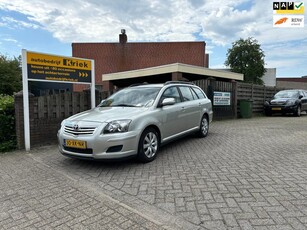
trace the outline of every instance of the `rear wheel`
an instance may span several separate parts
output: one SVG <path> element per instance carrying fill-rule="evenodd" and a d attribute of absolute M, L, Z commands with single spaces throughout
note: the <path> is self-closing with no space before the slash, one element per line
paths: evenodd
<path fill-rule="evenodd" d="M 201 137 L 206 137 L 208 135 L 209 129 L 209 124 L 208 117 L 205 115 L 204 114 L 201 120 L 200 127 L 200 128 L 198 132 L 198 136 Z"/>
<path fill-rule="evenodd" d="M 159 149 L 159 135 L 157 131 L 153 128 L 150 127 L 150 128 L 145 129 L 142 134 L 139 141 L 138 152 L 138 158 L 140 161 L 145 163 L 153 161 L 155 159 Z"/>

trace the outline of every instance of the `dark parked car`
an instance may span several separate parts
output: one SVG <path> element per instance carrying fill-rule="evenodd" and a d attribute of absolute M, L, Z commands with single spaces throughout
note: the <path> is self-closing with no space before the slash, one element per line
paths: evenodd
<path fill-rule="evenodd" d="M 299 89 L 294 89 L 296 90 L 284 90 L 280 91 L 274 95 L 273 99 L 269 101 L 265 101 L 264 106 L 264 110 L 266 115 L 269 116 L 273 114 L 274 113 L 280 113 L 284 114 L 288 113 L 292 113 L 296 116 L 300 116 L 302 111 L 307 111 L 307 91 Z"/>

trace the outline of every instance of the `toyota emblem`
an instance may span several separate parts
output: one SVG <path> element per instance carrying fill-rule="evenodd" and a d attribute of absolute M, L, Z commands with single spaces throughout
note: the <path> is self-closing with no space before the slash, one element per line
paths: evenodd
<path fill-rule="evenodd" d="M 77 131 L 78 131 L 79 127 L 78 124 L 75 124 L 73 127 L 74 130 Z"/>

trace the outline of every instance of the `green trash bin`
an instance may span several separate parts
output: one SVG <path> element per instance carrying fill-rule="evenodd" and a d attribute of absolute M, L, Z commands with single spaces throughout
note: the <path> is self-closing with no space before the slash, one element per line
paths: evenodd
<path fill-rule="evenodd" d="M 244 118 L 251 118 L 252 116 L 252 110 L 253 100 L 247 99 L 243 99 L 239 101 L 240 111 L 241 117 Z"/>

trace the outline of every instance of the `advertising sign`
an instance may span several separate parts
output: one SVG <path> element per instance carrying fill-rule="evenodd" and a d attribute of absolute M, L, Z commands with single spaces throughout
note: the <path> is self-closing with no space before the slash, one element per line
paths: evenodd
<path fill-rule="evenodd" d="M 27 52 L 27 67 L 28 79 L 37 80 L 57 81 L 61 82 L 84 83 L 91 83 L 91 71 L 92 69 L 91 60 L 68 57 L 57 56 L 53 55 L 30 52 Z"/>
<path fill-rule="evenodd" d="M 30 151 L 30 130 L 29 107 L 29 101 L 28 82 L 31 81 L 59 82 L 66 83 L 91 84 L 91 107 L 94 108 L 95 106 L 95 75 L 94 60 L 84 59 L 71 57 L 59 56 L 50 54 L 46 54 L 28 51 L 24 49 L 22 51 L 22 67 L 23 89 L 23 96 L 24 118 L 24 127 L 25 147 L 26 151 Z"/>
<path fill-rule="evenodd" d="M 230 106 L 231 102 L 231 93 L 229 92 L 218 92 L 216 91 L 214 92 L 213 105 L 224 106 Z"/>

